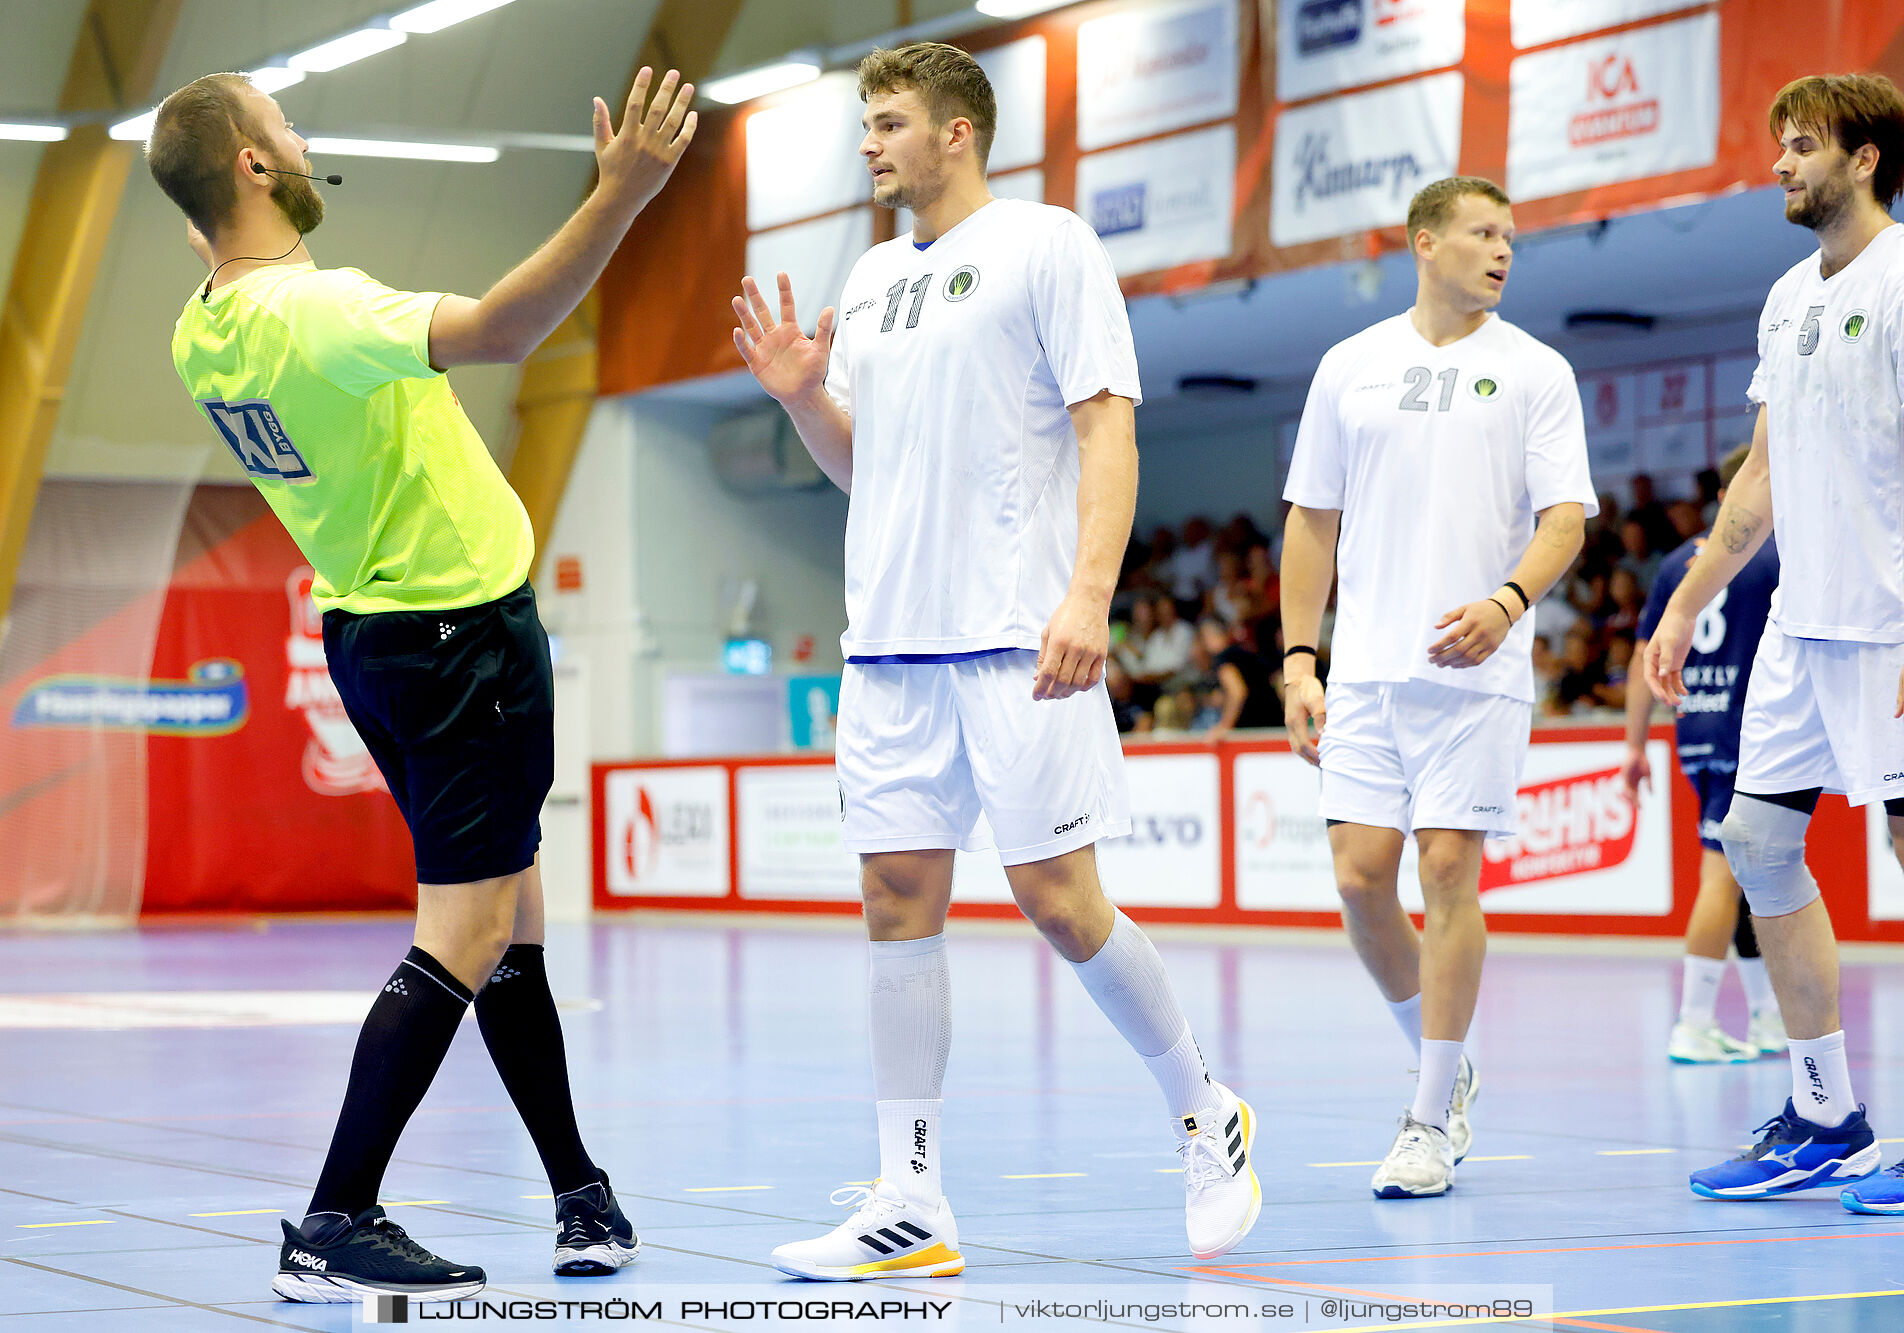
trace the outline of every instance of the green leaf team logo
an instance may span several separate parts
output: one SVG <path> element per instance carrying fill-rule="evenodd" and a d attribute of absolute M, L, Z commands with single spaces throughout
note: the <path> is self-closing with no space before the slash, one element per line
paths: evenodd
<path fill-rule="evenodd" d="M 1859 310 L 1853 312 L 1846 317 L 1840 327 L 1840 337 L 1847 343 L 1856 343 L 1868 326 L 1869 320 L 1867 311 Z"/>
<path fill-rule="evenodd" d="M 1470 382 L 1470 391 L 1473 397 L 1479 401 L 1488 402 L 1499 398 L 1501 391 L 1498 382 L 1491 377 L 1481 376 Z"/>
<path fill-rule="evenodd" d="M 956 302 L 964 300 L 975 292 L 979 283 L 979 272 L 974 266 L 964 265 L 952 272 L 945 281 L 943 292 L 944 299 L 949 302 Z"/>

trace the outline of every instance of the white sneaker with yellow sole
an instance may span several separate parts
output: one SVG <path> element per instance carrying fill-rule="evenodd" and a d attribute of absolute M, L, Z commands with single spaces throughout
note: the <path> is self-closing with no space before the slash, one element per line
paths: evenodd
<path fill-rule="evenodd" d="M 833 1192 L 831 1202 L 856 1209 L 848 1220 L 824 1236 L 779 1246 L 770 1255 L 776 1269 L 792 1275 L 817 1280 L 856 1280 L 955 1276 L 963 1270 L 956 1223 L 944 1198 L 929 1207 L 907 1199 L 883 1179 L 875 1181 L 873 1187 L 849 1186 Z"/>

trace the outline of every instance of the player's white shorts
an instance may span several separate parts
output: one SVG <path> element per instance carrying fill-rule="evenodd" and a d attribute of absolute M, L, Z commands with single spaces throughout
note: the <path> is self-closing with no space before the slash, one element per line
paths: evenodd
<path fill-rule="evenodd" d="M 1322 772 L 1320 814 L 1328 819 L 1411 832 L 1423 828 L 1478 830 L 1501 836 L 1518 832 L 1517 795 L 1530 735 L 1531 704 L 1501 695 L 1480 693 L 1418 680 L 1399 682 L 1334 682 L 1326 688 L 1326 720 L 1319 748 Z"/>
<path fill-rule="evenodd" d="M 1904 796 L 1904 721 L 1893 717 L 1904 659 L 1904 645 L 1794 638 L 1768 622 L 1759 643 L 1744 705 L 1735 791 L 1769 796 L 1816 787 L 1844 793 L 1852 806 Z"/>
<path fill-rule="evenodd" d="M 976 852 L 990 847 L 978 825 L 981 811 L 990 824 L 1001 860 L 1007 866 L 1048 859 L 1132 829 L 1122 749 L 1104 685 L 1057 702 L 1032 699 L 1037 653 L 1015 650 L 959 663 L 903 665 L 845 665 L 841 690 L 836 749 L 845 847 L 855 853 L 947 848 Z"/>

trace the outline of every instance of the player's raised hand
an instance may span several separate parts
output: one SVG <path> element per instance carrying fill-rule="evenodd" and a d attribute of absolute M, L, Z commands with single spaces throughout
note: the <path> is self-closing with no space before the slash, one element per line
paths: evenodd
<path fill-rule="evenodd" d="M 1431 665 L 1450 668 L 1465 668 L 1478 665 L 1492 655 L 1505 640 L 1513 624 L 1509 614 L 1498 601 L 1491 597 L 1470 603 L 1444 614 L 1434 627 L 1450 631 L 1428 648 L 1428 655 Z"/>
<path fill-rule="evenodd" d="M 742 279 L 743 294 L 731 301 L 739 327 L 732 332 L 737 349 L 764 390 L 784 406 L 821 389 L 824 384 L 834 331 L 835 311 L 831 306 L 822 310 L 812 339 L 803 334 L 796 319 L 791 280 L 786 272 L 777 274 L 779 302 L 778 319 L 752 276 Z"/>
<path fill-rule="evenodd" d="M 1291 678 L 1285 668 L 1284 693 L 1285 720 L 1291 746 L 1296 754 L 1312 765 L 1319 766 L 1319 744 L 1326 721 L 1325 692 L 1322 683 L 1313 673 Z M 1310 725 L 1313 720 L 1315 736 L 1311 737 Z"/>
<path fill-rule="evenodd" d="M 1643 679 L 1655 698 L 1664 703 L 1677 706 L 1685 694 L 1682 669 L 1689 653 L 1694 626 L 1693 621 L 1682 612 L 1674 611 L 1670 602 L 1649 640 L 1642 666 Z M 1900 682 L 1900 693 L 1904 696 L 1904 681 Z"/>
<path fill-rule="evenodd" d="M 654 72 L 644 66 L 634 79 L 619 131 L 613 128 L 608 107 L 600 97 L 593 99 L 593 128 L 601 191 L 639 212 L 666 183 L 692 139 L 697 125 L 697 114 L 689 109 L 695 85 L 681 84 L 678 72 L 671 69 L 663 76 L 651 102 L 647 96 Z"/>
<path fill-rule="evenodd" d="M 1062 600 L 1042 634 L 1033 691 L 1034 700 L 1059 700 L 1093 688 L 1102 680 L 1109 649 L 1108 608 L 1091 597 L 1071 593 Z"/>

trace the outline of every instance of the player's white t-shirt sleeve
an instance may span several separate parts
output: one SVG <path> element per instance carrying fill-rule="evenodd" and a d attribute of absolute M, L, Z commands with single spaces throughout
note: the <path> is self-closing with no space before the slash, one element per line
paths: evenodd
<path fill-rule="evenodd" d="M 1338 395 L 1334 383 L 1334 358 L 1325 356 L 1313 378 L 1299 424 L 1283 498 L 1305 508 L 1341 510 L 1345 505 L 1347 470 L 1343 434 L 1337 412 Z"/>
<path fill-rule="evenodd" d="M 1103 390 L 1141 403 L 1140 382 L 1128 314 L 1112 263 L 1101 241 L 1083 220 L 1067 212 L 1042 240 L 1028 272 L 1032 309 L 1039 340 L 1067 407 L 1091 399 Z"/>
<path fill-rule="evenodd" d="M 1592 485 L 1584 427 L 1584 415 L 1576 380 L 1570 365 L 1557 354 L 1550 354 L 1546 380 L 1529 398 L 1525 427 L 1526 481 L 1529 503 L 1536 513 L 1560 503 L 1575 502 L 1583 504 L 1586 518 L 1598 514 L 1597 496 Z"/>
<path fill-rule="evenodd" d="M 846 320 L 837 313 L 824 384 L 824 390 L 840 410 L 850 418 L 852 414 L 851 392 L 846 344 L 848 337 Z M 840 305 L 843 310 L 852 286 L 850 277 L 841 297 Z"/>
<path fill-rule="evenodd" d="M 1771 327 L 1775 321 L 1775 312 L 1781 302 L 1781 293 L 1786 284 L 1782 277 L 1769 292 L 1758 323 L 1757 342 L 1758 360 L 1746 392 L 1747 400 L 1756 405 L 1764 405 L 1767 400 L 1770 375 L 1767 364 Z"/>

